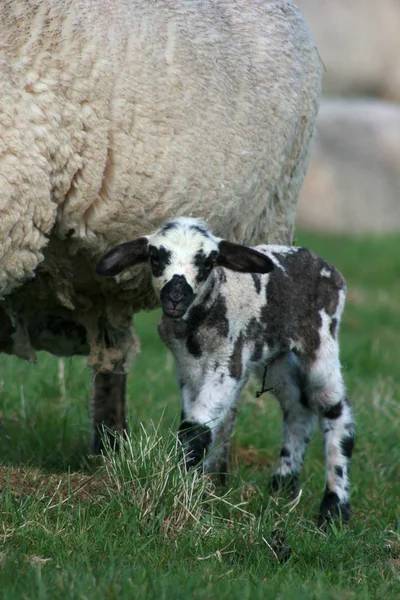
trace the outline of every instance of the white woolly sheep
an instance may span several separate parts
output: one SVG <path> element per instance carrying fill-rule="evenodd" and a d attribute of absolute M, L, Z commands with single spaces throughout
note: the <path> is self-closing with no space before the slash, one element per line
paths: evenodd
<path fill-rule="evenodd" d="M 263 378 L 263 391 L 270 388 L 279 401 L 283 412 L 283 435 L 282 448 L 273 473 L 272 484 L 275 489 L 288 485 L 294 498 L 298 495 L 298 483 L 304 455 L 318 415 L 324 439 L 326 459 L 326 490 L 320 509 L 320 522 L 340 514 L 347 521 L 351 514 L 348 470 L 354 443 L 354 421 L 342 378 L 339 357 L 338 330 L 346 293 L 345 280 L 335 268 L 306 248 L 274 245 L 262 245 L 250 248 L 216 238 L 200 220 L 178 218 L 168 222 L 155 233 L 118 246 L 105 255 L 99 262 L 97 268 L 100 274 L 110 276 L 133 264 L 146 261 L 150 263 L 154 288 L 164 310 L 158 332 L 175 357 L 182 402 L 182 421 L 179 432 L 189 467 L 196 466 L 205 456 L 204 467 L 209 472 L 226 473 L 229 441 L 235 420 L 239 394 L 252 372 Z"/>
<path fill-rule="evenodd" d="M 134 312 L 157 305 L 146 268 L 127 273 L 119 280 L 104 281 L 94 275 L 95 260 L 113 245 L 153 230 L 170 217 L 184 213 L 207 218 L 219 235 L 250 244 L 261 238 L 287 243 L 292 238 L 297 197 L 303 181 L 319 100 L 321 66 L 313 42 L 298 9 L 288 0 L 167 0 L 1 0 L 0 21 L 0 298 L 0 350 L 34 361 L 36 349 L 62 355 L 89 354 L 89 365 L 95 370 L 92 419 L 94 432 L 103 424 L 122 432 L 125 427 L 125 378 L 139 346 L 131 324 Z M 95 450 L 99 448 L 100 437 L 95 433 Z"/>

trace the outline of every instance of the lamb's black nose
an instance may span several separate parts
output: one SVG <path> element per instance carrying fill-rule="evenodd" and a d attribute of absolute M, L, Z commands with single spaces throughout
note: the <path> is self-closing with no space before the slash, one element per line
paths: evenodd
<path fill-rule="evenodd" d="M 172 290 L 169 295 L 169 298 L 170 300 L 174 305 L 179 303 L 180 302 L 184 299 L 184 296 L 182 292 L 178 290 Z"/>
<path fill-rule="evenodd" d="M 175 318 L 179 318 L 186 312 L 194 298 L 194 293 L 192 288 L 187 282 L 185 277 L 182 275 L 174 275 L 170 281 L 165 285 L 161 291 L 160 297 L 164 313 L 168 316 Z"/>

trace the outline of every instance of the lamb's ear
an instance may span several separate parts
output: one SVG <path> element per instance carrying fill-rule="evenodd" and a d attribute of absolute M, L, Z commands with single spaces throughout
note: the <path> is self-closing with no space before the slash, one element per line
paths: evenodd
<path fill-rule="evenodd" d="M 249 273 L 268 273 L 274 268 L 274 264 L 269 257 L 248 247 L 230 242 L 222 239 L 219 243 L 219 255 L 217 259 L 217 264 L 234 271 Z"/>
<path fill-rule="evenodd" d="M 148 256 L 148 241 L 147 237 L 142 237 L 129 242 L 123 243 L 113 248 L 104 255 L 96 264 L 96 273 L 100 275 L 109 277 L 117 275 L 126 268 L 147 260 Z"/>

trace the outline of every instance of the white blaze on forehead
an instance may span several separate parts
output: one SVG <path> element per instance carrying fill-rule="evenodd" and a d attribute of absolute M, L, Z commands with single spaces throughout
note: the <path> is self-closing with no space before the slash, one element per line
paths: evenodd
<path fill-rule="evenodd" d="M 158 248 L 162 247 L 170 253 L 170 264 L 167 265 L 159 281 L 163 284 L 171 280 L 174 275 L 183 275 L 190 286 L 194 287 L 198 271 L 195 262 L 195 257 L 198 252 L 202 251 L 205 257 L 214 251 L 218 251 L 218 239 L 209 233 L 205 225 L 199 220 L 188 218 L 179 218 L 172 222 L 170 228 L 162 229 L 149 237 L 149 245 Z"/>
<path fill-rule="evenodd" d="M 325 267 L 321 269 L 320 275 L 324 277 L 329 278 L 331 277 L 331 271 Z"/>

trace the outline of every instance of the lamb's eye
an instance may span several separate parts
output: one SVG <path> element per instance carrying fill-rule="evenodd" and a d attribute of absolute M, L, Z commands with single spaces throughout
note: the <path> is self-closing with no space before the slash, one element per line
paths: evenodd
<path fill-rule="evenodd" d="M 162 271 L 160 258 L 157 256 L 151 256 L 150 258 L 150 262 L 151 270 L 154 276 L 160 276 L 161 272 Z"/>
<path fill-rule="evenodd" d="M 213 255 L 207 258 L 205 262 L 205 267 L 209 270 L 210 270 L 217 265 L 216 264 L 217 257 Z"/>

